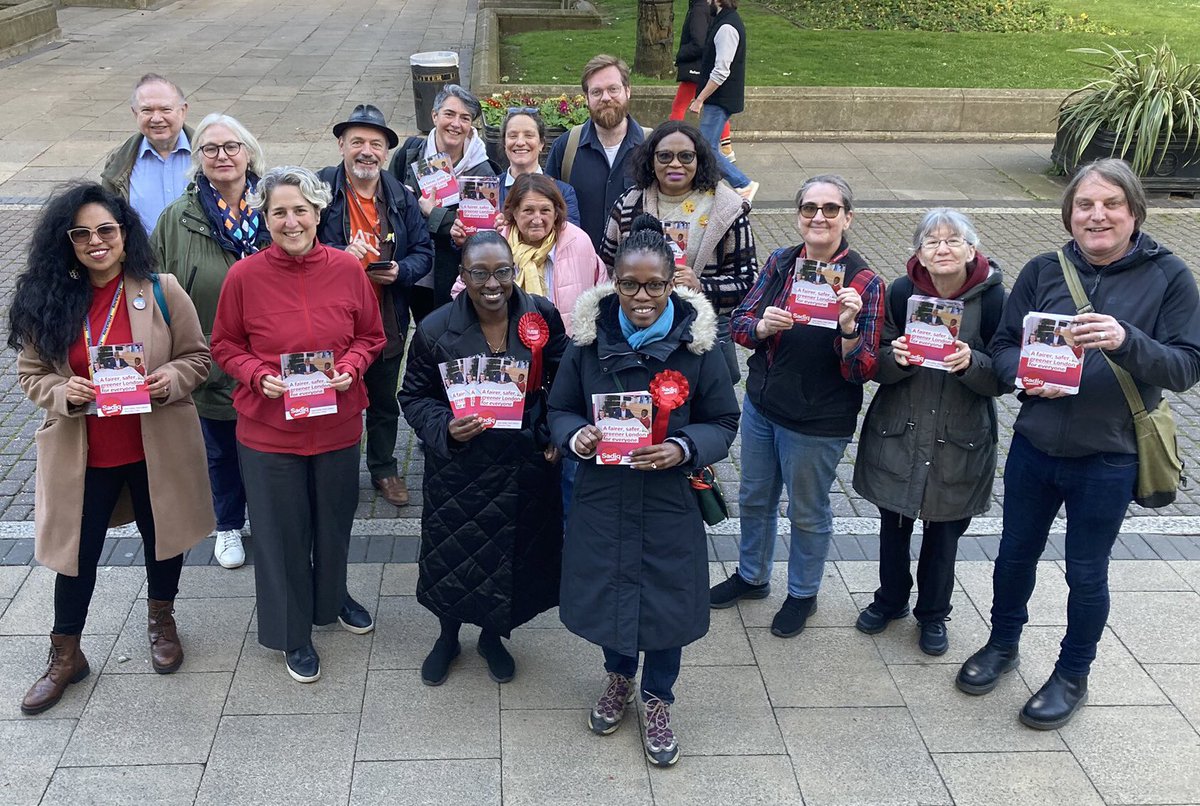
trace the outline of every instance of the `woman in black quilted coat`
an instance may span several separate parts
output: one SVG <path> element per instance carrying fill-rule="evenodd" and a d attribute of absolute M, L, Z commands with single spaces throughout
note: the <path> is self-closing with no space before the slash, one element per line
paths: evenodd
<path fill-rule="evenodd" d="M 683 646 L 704 637 L 709 627 L 707 542 L 704 524 L 686 473 L 724 458 L 737 431 L 739 411 L 725 360 L 717 345 L 715 312 L 703 294 L 673 285 L 674 259 L 657 220 L 645 214 L 635 219 L 631 235 L 622 242 L 614 261 L 614 286 L 600 286 L 581 295 L 574 314 L 574 342 L 567 351 L 552 392 L 550 421 L 555 444 L 580 462 L 564 545 L 560 617 L 569 630 L 603 648 L 607 681 L 601 697 L 589 715 L 589 727 L 600 736 L 616 731 L 635 692 L 633 684 L 640 653 L 645 653 L 640 690 L 646 711 L 644 749 L 652 765 L 669 766 L 677 761 L 680 751 L 669 722 Z M 663 428 L 653 427 L 649 446 L 633 449 L 630 464 L 599 464 L 595 457 L 611 461 L 609 446 L 601 445 L 593 411 L 593 395 L 629 396 L 608 407 L 612 413 L 643 405 L 646 392 L 655 400 L 654 418 L 669 414 Z"/>
<path fill-rule="evenodd" d="M 555 373 L 568 341 L 561 317 L 549 300 L 514 287 L 514 260 L 507 242 L 492 230 L 472 236 L 463 246 L 461 276 L 467 291 L 427 316 L 417 329 L 408 354 L 406 375 L 398 397 L 407 421 L 425 445 L 422 530 L 417 598 L 441 620 L 441 634 L 422 666 L 422 682 L 440 686 L 460 648 L 458 630 L 464 621 L 482 627 L 477 649 L 486 660 L 491 678 L 500 684 L 513 679 L 516 663 L 501 642 L 513 629 L 558 604 L 562 538 L 560 468 L 546 422 L 546 389 Z M 452 413 L 439 363 L 478 355 L 505 356 L 527 362 L 541 376 L 517 379 L 527 388 L 521 429 L 489 428 L 480 415 L 457 417 Z M 541 367 L 538 371 L 531 347 L 540 343 Z"/>

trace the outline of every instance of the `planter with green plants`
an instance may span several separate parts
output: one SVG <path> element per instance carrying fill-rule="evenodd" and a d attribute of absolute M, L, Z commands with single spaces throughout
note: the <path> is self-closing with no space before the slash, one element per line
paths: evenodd
<path fill-rule="evenodd" d="M 546 125 L 546 137 L 540 157 L 540 163 L 544 166 L 550 147 L 556 138 L 573 126 L 587 121 L 589 115 L 584 95 L 543 97 L 518 92 L 504 91 L 481 99 L 485 144 L 489 158 L 506 169 L 508 163 L 501 134 L 501 126 L 510 109 L 534 110 Z"/>
<path fill-rule="evenodd" d="M 1096 158 L 1113 156 L 1125 159 L 1142 178 L 1147 190 L 1196 192 L 1200 187 L 1200 64 L 1182 62 L 1166 43 L 1139 54 L 1109 46 L 1104 50 L 1088 48 L 1076 51 L 1108 58 L 1095 66 L 1105 74 L 1067 96 L 1060 108 L 1056 140 L 1051 154 L 1054 166 L 1068 174 Z"/>

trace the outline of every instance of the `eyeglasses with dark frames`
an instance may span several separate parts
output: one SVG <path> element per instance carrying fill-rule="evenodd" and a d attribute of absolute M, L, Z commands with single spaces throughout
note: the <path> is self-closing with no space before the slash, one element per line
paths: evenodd
<path fill-rule="evenodd" d="M 820 205 L 808 202 L 800 205 L 799 210 L 800 215 L 807 219 L 813 219 L 819 210 L 826 219 L 835 219 L 845 207 L 834 203 L 827 203 Z"/>
<path fill-rule="evenodd" d="M 662 297 L 671 286 L 671 281 L 654 280 L 642 283 L 632 280 L 620 280 L 615 283 L 616 290 L 624 297 L 635 297 L 643 288 L 652 299 Z"/>
<path fill-rule="evenodd" d="M 692 150 L 671 151 L 667 150 L 655 151 L 654 157 L 660 165 L 668 165 L 677 159 L 683 165 L 688 165 L 693 163 L 697 157 L 696 151 Z"/>
<path fill-rule="evenodd" d="M 212 158 L 216 158 L 219 152 L 223 150 L 225 154 L 231 157 L 236 156 L 240 151 L 244 144 L 237 141 L 231 141 L 226 143 L 216 144 L 206 144 L 200 147 L 200 151 L 205 157 Z"/>
<path fill-rule="evenodd" d="M 115 242 L 119 238 L 122 229 L 121 225 L 113 223 L 99 225 L 95 230 L 84 227 L 75 227 L 67 230 L 68 237 L 76 245 L 86 245 L 91 242 L 93 234 L 98 236 L 101 241 L 109 243 Z"/>
<path fill-rule="evenodd" d="M 493 276 L 499 283 L 504 283 L 512 281 L 516 274 L 516 268 L 512 266 L 502 266 L 490 272 L 482 269 L 465 269 L 463 273 L 476 285 L 485 285 Z"/>

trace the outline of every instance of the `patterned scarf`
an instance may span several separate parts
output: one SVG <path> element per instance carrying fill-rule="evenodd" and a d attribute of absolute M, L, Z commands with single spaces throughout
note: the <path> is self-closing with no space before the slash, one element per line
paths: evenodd
<path fill-rule="evenodd" d="M 258 251 L 263 230 L 260 214 L 249 206 L 247 198 L 258 182 L 258 177 L 248 171 L 246 177 L 246 185 L 242 198 L 238 200 L 237 210 L 230 208 L 212 186 L 202 172 L 197 173 L 196 184 L 203 209 L 212 227 L 213 236 L 223 250 L 243 258 Z"/>

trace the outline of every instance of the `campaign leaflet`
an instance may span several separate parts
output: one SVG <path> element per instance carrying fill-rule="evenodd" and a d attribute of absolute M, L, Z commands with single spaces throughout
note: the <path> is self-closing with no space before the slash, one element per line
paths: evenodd
<path fill-rule="evenodd" d="M 434 200 L 435 206 L 444 207 L 459 203 L 460 196 L 458 180 L 454 173 L 450 156 L 440 152 L 431 157 L 419 159 L 411 165 L 418 182 L 423 198 Z"/>
<path fill-rule="evenodd" d="M 688 236 L 691 224 L 687 221 L 666 221 L 662 224 L 664 232 L 674 256 L 676 266 L 687 266 L 687 258 Z"/>
<path fill-rule="evenodd" d="M 1022 344 L 1016 381 L 1017 386 L 1026 390 L 1036 388 L 1059 389 L 1068 394 L 1078 394 L 1083 364 L 1083 347 L 1075 344 L 1070 331 L 1075 317 L 1068 315 L 1030 312 L 1023 319 Z"/>
<path fill-rule="evenodd" d="M 833 329 L 838 327 L 838 305 L 836 296 L 842 287 L 845 275 L 845 265 L 798 258 L 795 264 L 794 277 L 790 294 L 787 299 L 787 309 L 796 323 Z"/>
<path fill-rule="evenodd" d="M 148 413 L 152 410 L 147 386 L 144 348 L 142 343 L 124 344 L 95 346 L 89 348 L 92 380 L 96 391 L 95 413 L 101 417 Z"/>
<path fill-rule="evenodd" d="M 337 391 L 329 384 L 336 372 L 334 365 L 334 354 L 332 350 L 318 350 L 284 354 L 280 354 L 281 376 L 286 389 L 283 396 L 285 420 L 289 421 L 337 413 Z"/>
<path fill-rule="evenodd" d="M 529 371 L 529 362 L 506 356 L 493 356 L 475 355 L 438 364 L 453 416 L 457 419 L 472 415 L 480 416 L 486 428 L 507 429 L 521 429 Z"/>
<path fill-rule="evenodd" d="M 593 395 L 594 422 L 603 434 L 596 453 L 596 463 L 603 465 L 625 465 L 632 464 L 630 453 L 637 448 L 650 446 L 653 411 L 652 399 L 648 391 L 631 392 Z"/>
<path fill-rule="evenodd" d="M 963 316 L 964 306 L 962 300 L 951 300 L 915 295 L 909 298 L 907 306 L 907 318 L 905 329 L 911 365 L 926 367 L 946 371 L 945 358 L 954 352 Z"/>
<path fill-rule="evenodd" d="M 467 235 L 473 235 L 482 230 L 495 230 L 499 207 L 500 176 L 464 176 L 459 180 L 460 198 L 457 216 L 462 223 Z"/>

